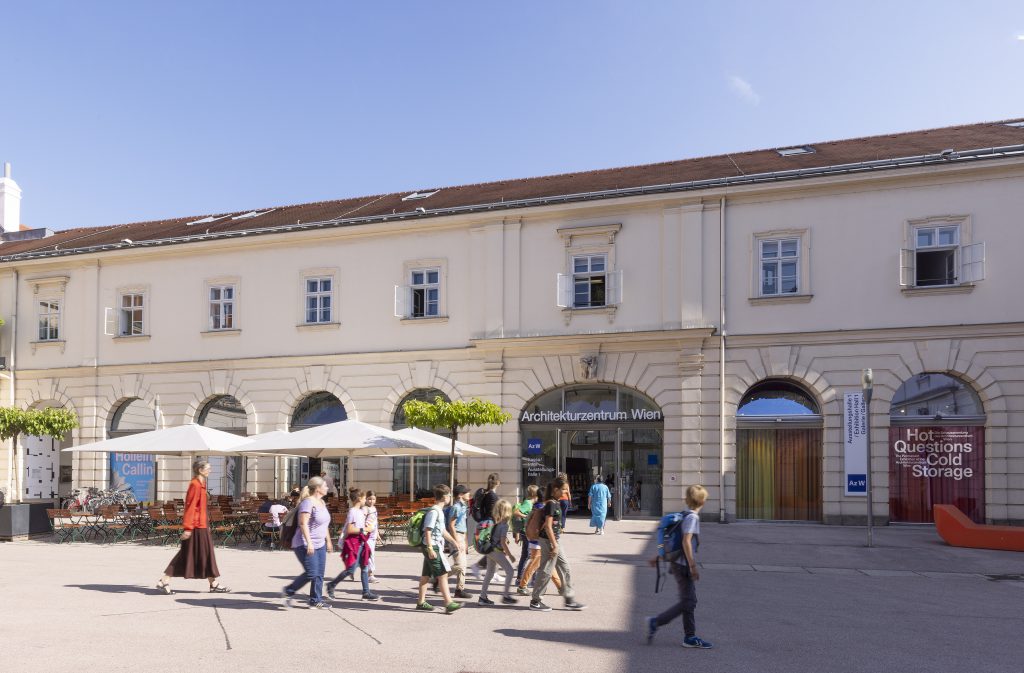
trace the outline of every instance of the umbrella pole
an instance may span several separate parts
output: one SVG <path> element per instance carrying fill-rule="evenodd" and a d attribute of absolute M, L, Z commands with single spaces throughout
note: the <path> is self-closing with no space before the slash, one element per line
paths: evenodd
<path fill-rule="evenodd" d="M 415 460 L 413 456 L 409 456 L 409 499 L 410 503 L 415 501 Z"/>
<path fill-rule="evenodd" d="M 353 483 L 353 471 L 352 456 L 351 451 L 346 460 L 346 468 L 345 472 L 346 476 L 346 481 L 345 485 L 346 495 L 347 497 L 347 489 L 351 487 Z"/>

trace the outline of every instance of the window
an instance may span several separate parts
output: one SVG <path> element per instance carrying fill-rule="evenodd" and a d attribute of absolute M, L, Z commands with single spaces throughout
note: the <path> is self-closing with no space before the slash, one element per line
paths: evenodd
<path fill-rule="evenodd" d="M 59 299 L 43 299 L 38 302 L 39 336 L 39 341 L 56 341 L 60 339 L 61 306 Z"/>
<path fill-rule="evenodd" d="M 800 246 L 800 238 L 785 238 L 781 239 L 759 239 L 760 296 L 773 296 L 799 293 L 800 272 L 799 268 Z"/>
<path fill-rule="evenodd" d="M 145 305 L 144 294 L 121 294 L 119 313 L 118 336 L 137 336 L 145 334 L 144 327 L 144 309 Z"/>
<path fill-rule="evenodd" d="M 440 296 L 440 271 L 437 267 L 429 269 L 413 269 L 410 274 L 410 288 L 411 310 L 409 315 L 414 318 L 439 316 Z"/>
<path fill-rule="evenodd" d="M 581 255 L 573 257 L 573 306 L 577 308 L 600 307 L 606 305 L 607 274 L 607 256 L 602 254 L 594 255 Z"/>
<path fill-rule="evenodd" d="M 309 277 L 305 279 L 305 324 L 314 324 L 331 323 L 333 312 L 333 277 Z"/>
<path fill-rule="evenodd" d="M 563 308 L 583 309 L 615 306 L 621 302 L 621 288 L 622 272 L 608 270 L 608 255 L 605 253 L 595 254 L 573 255 L 571 259 L 572 275 L 559 274 L 558 305 Z"/>
<path fill-rule="evenodd" d="M 943 217 L 911 222 L 908 235 L 910 245 L 901 252 L 901 268 L 900 281 L 902 286 L 921 288 L 950 287 L 976 282 L 984 279 L 985 252 L 983 243 L 964 244 L 964 239 L 969 237 L 962 226 L 968 219 L 964 217 L 954 218 Z"/>
<path fill-rule="evenodd" d="M 235 287 L 231 285 L 211 285 L 209 289 L 209 330 L 229 330 L 235 328 L 234 314 L 235 298 Z"/>

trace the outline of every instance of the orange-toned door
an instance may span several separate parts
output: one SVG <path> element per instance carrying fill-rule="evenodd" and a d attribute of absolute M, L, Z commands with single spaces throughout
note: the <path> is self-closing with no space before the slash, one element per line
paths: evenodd
<path fill-rule="evenodd" d="M 822 430 L 818 428 L 780 429 L 773 428 L 759 429 L 738 429 L 737 434 L 737 518 L 743 519 L 820 521 L 822 517 Z"/>

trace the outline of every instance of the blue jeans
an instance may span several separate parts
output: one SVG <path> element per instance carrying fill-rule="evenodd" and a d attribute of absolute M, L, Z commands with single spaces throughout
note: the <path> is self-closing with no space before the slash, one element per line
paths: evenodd
<path fill-rule="evenodd" d="M 357 568 L 361 569 L 360 577 L 361 575 L 362 590 L 364 595 L 370 593 L 369 584 L 369 569 L 360 562 L 363 555 L 365 545 L 361 545 L 356 556 L 356 561 L 336 576 L 329 584 L 332 587 L 336 586 L 346 578 L 354 575 Z"/>
<path fill-rule="evenodd" d="M 307 555 L 307 549 L 304 545 L 292 549 L 305 570 L 304 574 L 298 576 L 285 589 L 285 593 L 293 595 L 307 584 L 311 583 L 309 602 L 312 606 L 322 601 L 323 580 L 326 564 L 327 552 L 326 545 L 319 548 L 311 555 Z"/>
<path fill-rule="evenodd" d="M 517 567 L 516 582 L 518 583 L 522 577 L 524 569 L 529 559 L 529 543 L 526 537 L 526 532 L 520 533 L 520 539 L 522 546 L 521 552 Z"/>

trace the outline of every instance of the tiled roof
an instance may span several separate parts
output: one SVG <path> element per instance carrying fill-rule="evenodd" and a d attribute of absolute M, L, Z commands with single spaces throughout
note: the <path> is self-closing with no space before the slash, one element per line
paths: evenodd
<path fill-rule="evenodd" d="M 471 207 L 523 207 L 542 203 L 524 201 L 668 185 L 684 188 L 683 183 L 712 180 L 742 180 L 750 176 L 800 170 L 813 174 L 815 169 L 936 154 L 948 149 L 963 152 L 980 149 L 1024 145 L 1024 128 L 1012 120 L 809 144 L 813 152 L 782 157 L 777 148 L 635 166 L 441 188 L 437 193 L 421 200 L 403 200 L 410 192 L 405 192 L 269 208 L 100 227 L 62 230 L 44 239 L 0 243 L 0 260 L 90 251 L 120 244 L 126 238 L 134 245 L 167 242 L 194 235 L 259 234 L 298 224 L 311 225 L 317 223 L 355 224 L 380 218 L 433 216 Z M 248 212 L 264 213 L 255 217 L 237 217 Z M 797 179 L 808 175 L 782 175 L 783 179 Z M 615 194 L 599 194 L 594 198 L 608 198 Z"/>

